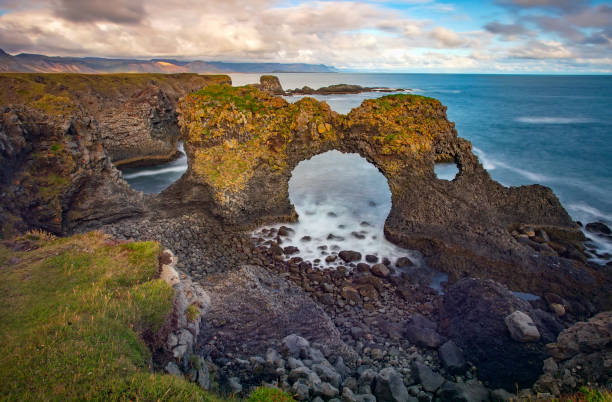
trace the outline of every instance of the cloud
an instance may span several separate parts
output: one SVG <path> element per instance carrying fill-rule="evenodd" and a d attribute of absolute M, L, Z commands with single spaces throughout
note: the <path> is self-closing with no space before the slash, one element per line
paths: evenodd
<path fill-rule="evenodd" d="M 0 7 L 6 11 L 0 18 L 0 45 L 11 53 L 24 52 L 66 56 L 91 56 L 137 58 L 175 58 L 189 60 L 259 61 L 325 63 L 341 68 L 360 69 L 455 71 L 485 70 L 506 71 L 509 67 L 529 71 L 534 65 L 558 68 L 560 62 L 576 57 L 585 60 L 612 58 L 610 37 L 612 30 L 606 22 L 610 6 L 570 8 L 565 2 L 506 0 L 506 6 L 524 4 L 521 13 L 504 11 L 506 15 L 497 14 L 500 21 L 492 21 L 469 31 L 453 29 L 453 24 L 464 27 L 471 22 L 455 23 L 451 15 L 434 20 L 414 16 L 433 8 L 443 11 L 449 4 L 430 0 L 396 1 L 372 1 L 332 0 L 326 1 L 280 0 L 104 0 L 0 0 Z M 462 13 L 460 4 L 456 2 L 457 13 Z M 541 7 L 547 7 L 552 11 L 542 12 Z M 553 15 L 560 21 L 555 25 Z"/>
<path fill-rule="evenodd" d="M 562 43 L 554 41 L 529 41 L 526 45 L 512 49 L 510 56 L 521 59 L 567 59 L 573 57 L 571 51 L 564 47 Z"/>
<path fill-rule="evenodd" d="M 522 35 L 529 35 L 532 33 L 520 23 L 505 24 L 496 21 L 492 21 L 484 26 L 485 30 L 492 33 L 501 35 L 505 37 L 512 38 Z"/>
<path fill-rule="evenodd" d="M 105 21 L 120 24 L 133 24 L 141 22 L 145 17 L 145 11 L 142 0 L 59 0 L 56 6 L 55 11 L 56 15 L 71 21 L 80 22 Z"/>
<path fill-rule="evenodd" d="M 435 39 L 438 47 L 445 47 L 450 48 L 459 47 L 466 44 L 466 40 L 458 35 L 458 34 L 446 28 L 442 27 L 435 27 L 431 32 L 431 37 Z"/>
<path fill-rule="evenodd" d="M 504 6 L 516 9 L 531 9 L 535 8 L 546 9 L 553 9 L 567 11 L 580 9 L 586 7 L 590 2 L 590 0 L 498 0 L 497 3 Z"/>

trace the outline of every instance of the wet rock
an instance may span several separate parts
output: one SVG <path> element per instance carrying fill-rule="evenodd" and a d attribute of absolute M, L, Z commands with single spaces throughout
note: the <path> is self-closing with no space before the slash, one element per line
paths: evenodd
<path fill-rule="evenodd" d="M 283 248 L 283 253 L 286 255 L 290 255 L 299 253 L 299 249 L 297 247 L 293 246 L 288 246 Z"/>
<path fill-rule="evenodd" d="M 334 241 L 343 241 L 345 240 L 344 237 L 335 235 L 335 234 L 330 233 L 327 237 L 327 240 Z"/>
<path fill-rule="evenodd" d="M 279 236 L 284 236 L 284 237 L 288 236 L 293 233 L 294 233 L 294 230 L 290 228 L 285 226 L 281 226 L 278 230 L 278 232 L 277 232 Z"/>
<path fill-rule="evenodd" d="M 522 342 L 537 342 L 540 338 L 540 334 L 533 320 L 526 314 L 521 311 L 515 311 L 515 312 L 505 317 L 505 322 L 512 338 L 517 341 Z"/>
<path fill-rule="evenodd" d="M 361 233 L 357 232 L 351 232 L 351 236 L 357 239 L 365 239 L 365 235 Z"/>
<path fill-rule="evenodd" d="M 395 266 L 399 268 L 403 268 L 412 266 L 415 264 L 407 257 L 401 257 L 397 259 L 396 262 Z"/>
<path fill-rule="evenodd" d="M 339 252 L 339 257 L 344 261 L 348 263 L 348 262 L 352 262 L 361 260 L 361 253 L 354 251 L 348 250 L 344 250 Z"/>
<path fill-rule="evenodd" d="M 313 239 L 309 236 L 303 236 L 300 240 L 303 242 L 309 242 Z"/>
<path fill-rule="evenodd" d="M 376 378 L 375 395 L 378 401 L 403 402 L 408 401 L 410 397 L 406 388 L 403 382 L 403 378 L 393 367 L 388 367 L 379 372 Z"/>
<path fill-rule="evenodd" d="M 374 263 L 378 262 L 378 257 L 374 255 L 370 255 L 370 254 L 365 256 L 365 260 L 369 263 Z"/>
<path fill-rule="evenodd" d="M 360 273 L 369 273 L 370 271 L 370 265 L 369 265 L 365 263 L 358 263 L 356 267 L 356 271 Z"/>
<path fill-rule="evenodd" d="M 383 264 L 376 264 L 371 267 L 371 273 L 379 277 L 385 278 L 389 277 L 390 273 L 390 271 L 388 267 Z"/>
<path fill-rule="evenodd" d="M 588 232 L 601 235 L 612 235 L 612 230 L 605 224 L 601 222 L 594 222 L 586 224 L 585 228 Z"/>
<path fill-rule="evenodd" d="M 449 372 L 454 373 L 459 373 L 463 372 L 466 368 L 466 362 L 463 353 L 459 347 L 451 340 L 449 340 L 440 347 L 438 351 L 439 357 L 443 365 Z"/>
<path fill-rule="evenodd" d="M 327 263 L 331 263 L 336 261 L 337 259 L 337 255 L 330 255 L 326 256 L 325 260 Z"/>
<path fill-rule="evenodd" d="M 415 362 L 413 367 L 415 371 L 416 377 L 418 381 L 423 387 L 426 391 L 431 392 L 436 392 L 445 381 L 443 377 L 439 374 L 434 372 L 431 368 L 420 362 Z"/>
<path fill-rule="evenodd" d="M 365 227 L 371 227 L 371 224 L 370 223 L 366 221 L 362 221 L 360 224 L 360 226 Z"/>
<path fill-rule="evenodd" d="M 489 392 L 483 385 L 476 383 L 457 383 L 446 381 L 440 389 L 440 398 L 445 401 L 460 402 L 485 402 L 489 401 Z"/>

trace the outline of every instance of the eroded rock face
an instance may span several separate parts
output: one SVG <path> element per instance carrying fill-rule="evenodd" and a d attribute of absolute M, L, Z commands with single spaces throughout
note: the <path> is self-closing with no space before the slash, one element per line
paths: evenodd
<path fill-rule="evenodd" d="M 69 232 L 76 224 L 96 225 L 141 213 L 144 209 L 142 194 L 133 191 L 123 179 L 102 148 L 99 132 L 91 128 L 91 120 L 84 118 L 52 118 L 31 108 L 15 106 L 0 109 L 0 141 L 2 148 L 0 155 L 1 174 L 0 179 L 0 223 L 5 236 L 34 227 L 58 234 Z"/>
<path fill-rule="evenodd" d="M 115 165 L 126 162 L 146 163 L 164 161 L 174 157 L 179 136 L 175 110 L 178 97 L 213 82 L 230 82 L 227 76 L 199 76 L 195 74 L 164 75 L 154 74 L 83 75 L 79 74 L 0 74 L 0 225 L 4 236 L 31 228 L 41 228 L 56 234 L 64 234 L 76 228 L 91 228 L 127 217 L 139 215 L 145 210 L 142 194 L 133 191 L 123 180 Z"/>
<path fill-rule="evenodd" d="M 210 295 L 211 307 L 203 321 L 198 344 L 205 348 L 205 353 L 215 356 L 222 356 L 226 353 L 250 356 L 258 353 L 263 354 L 269 345 L 280 342 L 286 337 L 293 334 L 325 346 L 335 355 L 342 355 L 345 360 L 352 361 L 355 357 L 354 352 L 342 341 L 338 330 L 322 308 L 313 301 L 302 289 L 280 277 L 260 267 L 254 266 L 244 266 L 239 269 L 227 273 L 211 276 L 204 286 L 206 292 Z"/>
<path fill-rule="evenodd" d="M 293 220 L 297 218 L 288 197 L 288 182 L 292 171 L 299 162 L 331 149 L 359 154 L 377 167 L 387 179 L 392 193 L 392 210 L 386 221 L 385 234 L 388 239 L 404 247 L 421 251 L 429 265 L 449 274 L 451 282 L 467 275 L 492 278 L 509 285 L 514 289 L 539 294 L 550 291 L 574 301 L 606 294 L 603 276 L 574 261 L 539 252 L 514 238 L 509 231 L 514 227 L 525 223 L 576 236 L 562 236 L 560 242 L 580 239 L 581 233 L 549 188 L 537 185 L 507 188 L 492 180 L 473 153 L 469 142 L 458 137 L 454 125 L 446 119 L 446 108 L 434 99 L 412 95 L 393 95 L 366 101 L 347 115 L 334 113 L 326 103 L 306 98 L 292 104 L 251 87 L 212 86 L 184 98 L 179 105 L 179 121 L 185 137 L 190 167 L 184 179 L 173 190 L 182 204 L 198 204 L 210 210 L 226 223 L 244 225 Z M 437 180 L 433 165 L 438 161 L 454 161 L 461 170 L 454 181 Z M 606 306 L 612 302 L 608 297 L 595 302 Z M 579 304 L 575 310 L 584 314 L 589 313 Z"/>
<path fill-rule="evenodd" d="M 177 144 L 180 139 L 176 113 L 176 107 L 178 99 L 188 93 L 210 84 L 231 83 L 229 76 L 209 76 L 193 74 L 115 74 L 100 75 L 79 74 L 0 74 L 0 98 L 3 105 L 25 105 L 51 116 L 83 115 L 91 119 L 90 126 L 100 133 L 99 140 L 115 165 L 142 165 L 160 163 L 174 159 L 177 155 Z"/>

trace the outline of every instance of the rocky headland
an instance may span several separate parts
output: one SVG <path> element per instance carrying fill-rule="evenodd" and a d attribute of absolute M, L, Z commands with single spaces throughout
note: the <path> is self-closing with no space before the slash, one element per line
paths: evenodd
<path fill-rule="evenodd" d="M 212 375 L 223 389 L 240 394 L 261 383 L 275 384 L 301 400 L 386 401 L 439 400 L 508 400 L 518 388 L 525 399 L 536 392 L 551 395 L 574 391 L 579 385 L 606 386 L 610 384 L 610 315 L 604 312 L 612 308 L 610 270 L 587 261 L 582 230 L 569 216 L 550 189 L 538 185 L 507 188 L 492 180 L 471 150 L 471 143 L 459 137 L 439 100 L 413 95 L 393 95 L 367 101 L 344 116 L 334 112 L 327 104 L 307 97 L 292 104 L 277 96 L 278 88 L 263 81 L 258 86 L 230 87 L 228 77 L 184 76 L 136 76 L 134 85 L 129 75 L 114 78 L 140 89 L 128 92 L 89 89 L 99 76 L 80 77 L 81 93 L 54 76 L 6 74 L 0 135 L 2 217 L 3 235 L 38 227 L 59 235 L 99 228 L 117 239 L 156 240 L 172 251 L 167 262 L 183 276 L 190 293 L 178 308 L 184 313 L 197 295 L 198 327 L 188 324 L 175 328 L 157 362 L 159 367 L 209 388 Z M 364 260 L 347 250 L 329 252 L 344 262 L 334 270 L 321 270 L 282 247 L 288 228 L 268 231 L 254 238 L 251 232 L 260 225 L 298 220 L 288 195 L 288 179 L 299 162 L 332 149 L 359 154 L 377 167 L 389 182 L 393 205 L 385 224 L 385 237 L 400 246 L 421 252 L 426 265 L 449 275 L 443 294 L 431 289 L 418 272 L 394 274 L 394 268 L 408 262 Z M 183 140 L 190 167 L 182 178 L 159 195 L 145 196 L 128 187 L 113 163 L 143 156 L 135 151 L 141 144 L 150 151 L 146 157 L 166 156 L 166 147 L 147 147 L 155 137 L 170 145 Z M 117 98 L 148 112 L 125 114 L 124 126 L 141 127 L 128 135 L 103 116 L 123 112 Z M 456 162 L 460 172 L 453 181 L 438 180 L 434 172 L 435 162 Z M 13 89 L 25 83 L 41 92 L 30 98 Z M 527 302 L 513 292 L 525 292 L 538 296 Z M 161 130 L 150 119 L 164 122 L 175 127 Z"/>

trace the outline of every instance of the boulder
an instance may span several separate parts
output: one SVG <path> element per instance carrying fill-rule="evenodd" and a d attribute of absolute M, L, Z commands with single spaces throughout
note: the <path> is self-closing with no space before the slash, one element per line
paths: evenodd
<path fill-rule="evenodd" d="M 601 222 L 594 222 L 586 224 L 585 229 L 589 232 L 602 235 L 610 235 L 612 234 L 612 230 L 605 224 Z"/>
<path fill-rule="evenodd" d="M 438 350 L 439 357 L 443 365 L 449 372 L 457 374 L 463 372 L 466 368 L 466 361 L 464 357 L 463 353 L 459 347 L 451 340 L 449 340 L 442 345 Z"/>
<path fill-rule="evenodd" d="M 398 258 L 395 265 L 399 268 L 403 268 L 412 266 L 415 264 L 407 257 L 402 257 Z"/>
<path fill-rule="evenodd" d="M 540 392 L 547 392 L 556 395 L 563 393 L 574 393 L 580 386 L 585 385 L 592 387 L 604 387 L 612 381 L 612 311 L 607 311 L 596 315 L 585 322 L 579 322 L 561 332 L 556 341 L 545 346 L 553 357 L 544 361 L 544 373 L 534 385 L 534 389 Z"/>
<path fill-rule="evenodd" d="M 483 385 L 476 383 L 456 383 L 448 381 L 442 385 L 439 393 L 441 400 L 451 402 L 485 402 L 489 401 L 489 391 Z"/>
<path fill-rule="evenodd" d="M 375 395 L 378 401 L 401 402 L 406 402 L 409 398 L 409 394 L 403 382 L 403 378 L 393 367 L 387 367 L 379 372 L 376 378 Z"/>
<path fill-rule="evenodd" d="M 424 364 L 420 362 L 414 362 L 414 370 L 418 381 L 423 387 L 426 391 L 431 392 L 436 392 L 444 382 L 444 378 L 440 374 L 435 372 L 430 368 Z"/>
<path fill-rule="evenodd" d="M 356 251 L 348 250 L 344 250 L 339 252 L 339 257 L 344 261 L 348 263 L 349 262 L 353 262 L 361 260 L 361 253 L 360 253 Z"/>
<path fill-rule="evenodd" d="M 295 334 L 291 334 L 283 338 L 281 345 L 283 352 L 287 355 L 298 358 L 303 357 L 307 357 L 310 344 L 306 339 Z"/>
<path fill-rule="evenodd" d="M 390 273 L 390 271 L 388 267 L 383 264 L 376 264 L 371 267 L 371 273 L 379 277 L 385 278 L 389 277 Z"/>
<path fill-rule="evenodd" d="M 516 389 L 516 384 L 522 388 L 530 387 L 542 373 L 542 362 L 547 356 L 544 344 L 556 339 L 560 326 L 557 318 L 550 314 L 533 308 L 530 303 L 519 298 L 501 284 L 490 280 L 466 278 L 455 283 L 446 290 L 440 310 L 441 332 L 452 340 L 478 369 L 480 379 L 487 382 L 493 388 L 503 388 L 509 391 Z M 540 333 L 541 339 L 537 342 L 518 342 L 512 338 L 504 318 L 516 311 L 523 312 L 531 317 Z"/>
<path fill-rule="evenodd" d="M 436 324 L 419 314 L 414 314 L 410 319 L 404 330 L 406 337 L 413 343 L 420 346 L 433 348 L 437 348 L 444 342 L 444 338 L 435 330 Z"/>
<path fill-rule="evenodd" d="M 536 326 L 531 317 L 521 311 L 516 311 L 505 317 L 504 320 L 512 338 L 517 341 L 522 342 L 537 342 L 540 338 L 540 334 Z"/>

